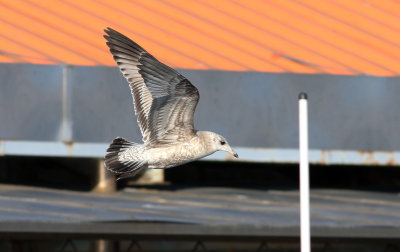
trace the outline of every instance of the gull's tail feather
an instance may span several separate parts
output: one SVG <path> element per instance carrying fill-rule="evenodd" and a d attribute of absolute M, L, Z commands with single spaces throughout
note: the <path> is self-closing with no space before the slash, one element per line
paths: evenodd
<path fill-rule="evenodd" d="M 145 161 L 139 160 L 128 160 L 121 158 L 120 154 L 128 150 L 133 151 L 132 149 L 140 148 L 142 146 L 136 143 L 130 142 L 120 137 L 116 137 L 110 145 L 106 152 L 110 152 L 105 155 L 105 165 L 107 169 L 115 173 L 116 173 L 117 179 L 118 180 L 123 178 L 132 177 L 136 175 L 148 167 Z"/>

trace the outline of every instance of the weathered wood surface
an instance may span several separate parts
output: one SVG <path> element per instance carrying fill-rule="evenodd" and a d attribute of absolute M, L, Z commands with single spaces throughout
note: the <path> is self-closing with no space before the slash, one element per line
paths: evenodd
<path fill-rule="evenodd" d="M 0 185 L 0 237 L 15 234 L 31 234 L 38 233 L 54 235 L 71 234 L 108 236 L 127 235 L 160 235 L 180 236 L 201 235 L 242 237 L 275 236 L 297 237 L 299 227 L 298 192 L 291 190 L 257 190 L 230 188 L 188 188 L 169 190 L 141 189 L 129 188 L 112 194 L 102 194 L 8 185 Z M 319 237 L 388 238 L 400 238 L 400 195 L 396 193 L 387 193 L 341 190 L 311 190 L 311 212 L 313 236 Z"/>

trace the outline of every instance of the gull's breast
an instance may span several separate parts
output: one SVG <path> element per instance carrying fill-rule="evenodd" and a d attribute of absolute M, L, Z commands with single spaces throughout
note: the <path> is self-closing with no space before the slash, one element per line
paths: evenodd
<path fill-rule="evenodd" d="M 181 143 L 165 147 L 161 147 L 148 149 L 146 154 L 149 166 L 149 168 L 168 168 L 172 167 L 193 161 L 208 155 L 212 153 L 205 153 L 203 146 L 196 144 L 192 142 L 186 143 Z"/>

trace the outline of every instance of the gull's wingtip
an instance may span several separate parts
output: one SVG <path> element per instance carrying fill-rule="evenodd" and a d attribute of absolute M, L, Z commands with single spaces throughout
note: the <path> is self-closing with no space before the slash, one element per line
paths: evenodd
<path fill-rule="evenodd" d="M 103 31 L 108 34 L 110 33 L 113 29 L 107 26 L 106 26 Z"/>
<path fill-rule="evenodd" d="M 120 33 L 118 32 L 114 29 L 108 26 L 106 26 L 106 28 L 104 30 L 105 33 L 109 35 L 111 34 L 109 33 Z"/>

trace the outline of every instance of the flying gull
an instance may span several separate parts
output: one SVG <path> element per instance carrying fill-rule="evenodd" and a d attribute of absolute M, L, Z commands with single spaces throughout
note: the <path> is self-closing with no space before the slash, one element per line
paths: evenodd
<path fill-rule="evenodd" d="M 111 28 L 107 28 L 104 35 L 113 57 L 129 84 L 133 98 L 135 112 L 142 135 L 144 144 L 139 144 L 128 141 L 120 137 L 115 138 L 107 150 L 105 161 L 106 168 L 117 174 L 117 179 L 135 176 L 144 169 L 169 168 L 193 161 L 209 155 L 219 150 L 228 152 L 238 159 L 237 153 L 233 151 L 224 137 L 212 132 L 195 130 L 193 120 L 194 111 L 199 100 L 199 93 L 197 89 L 190 81 L 173 69 L 160 62 L 140 46 L 127 37 Z"/>

